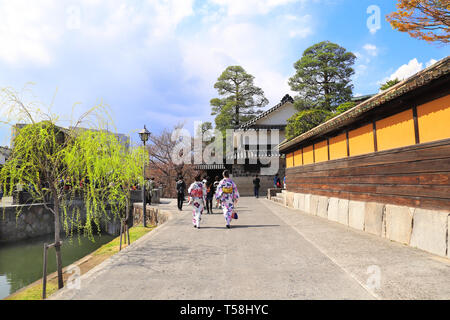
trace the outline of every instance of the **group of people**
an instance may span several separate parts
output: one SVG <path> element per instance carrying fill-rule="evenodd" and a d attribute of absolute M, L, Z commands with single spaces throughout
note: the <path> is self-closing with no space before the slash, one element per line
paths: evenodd
<path fill-rule="evenodd" d="M 257 174 L 253 180 L 254 192 L 254 196 L 257 198 L 259 198 L 259 193 L 261 181 Z M 274 178 L 274 188 L 282 188 L 286 189 L 286 177 L 283 178 L 283 185 L 282 183 L 278 174 L 279 173 L 277 173 Z"/>
<path fill-rule="evenodd" d="M 210 177 L 205 177 L 202 179 L 201 175 L 197 175 L 194 181 L 187 190 L 189 197 L 189 204 L 192 204 L 193 208 L 193 217 L 192 221 L 195 228 L 200 228 L 200 223 L 202 214 L 206 206 L 207 214 L 213 214 L 213 200 L 216 199 L 216 208 L 220 205 L 223 211 L 223 214 L 226 221 L 226 228 L 231 228 L 231 221 L 235 215 L 235 208 L 239 197 L 239 193 L 236 184 L 230 179 L 228 170 L 223 171 L 223 178 L 221 181 L 217 175 L 213 181 Z M 185 196 L 186 184 L 181 176 L 177 178 L 176 186 L 178 197 L 178 210 L 182 210 L 183 203 Z"/>

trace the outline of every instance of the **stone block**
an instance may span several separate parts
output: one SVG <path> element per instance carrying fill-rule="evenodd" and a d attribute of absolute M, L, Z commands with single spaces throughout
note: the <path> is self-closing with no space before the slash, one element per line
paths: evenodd
<path fill-rule="evenodd" d="M 329 199 L 328 210 L 328 220 L 338 222 L 338 217 L 339 203 L 339 199 L 337 198 L 331 198 Z"/>
<path fill-rule="evenodd" d="M 298 198 L 297 193 L 294 193 L 293 198 L 293 207 L 294 209 L 298 209 Z"/>
<path fill-rule="evenodd" d="M 412 224 L 414 213 L 414 208 L 407 207 L 403 206 L 390 205 L 386 205 L 385 209 L 386 237 L 387 238 L 394 241 L 409 245 L 410 244 L 412 229 Z"/>
<path fill-rule="evenodd" d="M 307 194 L 305 195 L 304 204 L 304 210 L 302 210 L 306 213 L 310 213 L 311 196 L 312 196 L 311 194 Z"/>
<path fill-rule="evenodd" d="M 300 208 L 300 199 L 302 194 L 296 193 L 294 193 L 293 200 L 293 208 L 299 210 Z"/>
<path fill-rule="evenodd" d="M 294 193 L 292 192 L 286 192 L 286 206 L 290 208 L 293 208 L 294 206 L 293 201 L 294 203 Z"/>
<path fill-rule="evenodd" d="M 348 225 L 353 228 L 356 229 L 363 231 L 364 230 L 365 218 L 365 212 L 366 202 L 358 201 L 349 201 L 348 221 Z"/>
<path fill-rule="evenodd" d="M 305 197 L 306 195 L 301 193 L 300 195 L 299 193 L 299 210 L 303 211 L 304 213 L 305 209 Z"/>
<path fill-rule="evenodd" d="M 383 218 L 384 204 L 372 202 L 367 202 L 365 208 L 365 212 L 364 231 L 378 236 L 385 236 L 383 230 Z"/>
<path fill-rule="evenodd" d="M 413 226 L 410 244 L 411 246 L 442 256 L 446 256 L 447 246 L 447 233 L 449 213 L 445 211 L 429 210 L 416 208 L 414 214 Z"/>
<path fill-rule="evenodd" d="M 348 226 L 349 222 L 348 223 L 349 217 L 349 200 L 347 199 L 339 199 L 338 210 L 338 222 L 347 226 Z"/>
<path fill-rule="evenodd" d="M 307 212 L 313 215 L 317 215 L 317 210 L 319 198 L 320 197 L 316 195 L 312 195 L 310 199 L 310 210 L 311 211 Z"/>
<path fill-rule="evenodd" d="M 329 201 L 328 197 L 324 196 L 320 196 L 318 200 L 317 215 L 318 216 L 325 218 L 328 218 L 328 201 Z"/>

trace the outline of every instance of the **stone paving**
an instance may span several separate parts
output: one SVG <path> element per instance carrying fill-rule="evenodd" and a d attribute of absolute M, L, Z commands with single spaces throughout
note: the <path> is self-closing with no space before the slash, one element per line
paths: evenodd
<path fill-rule="evenodd" d="M 173 209 L 176 202 L 164 205 L 166 209 L 172 211 L 173 218 L 124 250 L 82 276 L 80 289 L 65 288 L 50 298 L 55 299 L 262 299 L 450 299 L 450 259 L 443 258 L 372 235 L 357 231 L 328 220 L 283 207 L 265 199 L 242 198 L 238 204 L 239 220 L 234 220 L 232 229 L 226 229 L 224 219 L 218 208 L 212 216 L 204 214 L 200 230 L 193 228 L 191 221 L 191 209 L 186 206 L 182 212 Z"/>

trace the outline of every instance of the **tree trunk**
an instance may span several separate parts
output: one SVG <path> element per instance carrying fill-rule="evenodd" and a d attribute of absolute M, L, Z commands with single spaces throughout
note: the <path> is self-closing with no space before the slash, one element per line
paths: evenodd
<path fill-rule="evenodd" d="M 53 194 L 54 203 L 54 207 L 55 227 L 55 244 L 56 258 L 56 262 L 58 278 L 58 287 L 59 289 L 63 288 L 64 284 L 63 285 L 62 264 L 62 259 L 60 241 L 61 241 L 60 234 L 60 229 L 61 229 L 59 212 L 60 212 L 59 204 L 59 200 L 56 193 Z"/>

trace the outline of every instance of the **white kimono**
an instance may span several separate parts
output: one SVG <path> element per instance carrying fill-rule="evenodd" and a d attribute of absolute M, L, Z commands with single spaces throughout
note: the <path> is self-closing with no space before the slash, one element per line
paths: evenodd
<path fill-rule="evenodd" d="M 193 183 L 192 183 L 188 190 L 188 191 L 190 198 L 190 202 L 192 203 L 193 207 L 193 219 L 192 221 L 194 226 L 199 227 L 200 227 L 200 223 L 201 215 L 203 211 L 207 193 L 205 185 L 201 182 L 195 182 Z"/>

